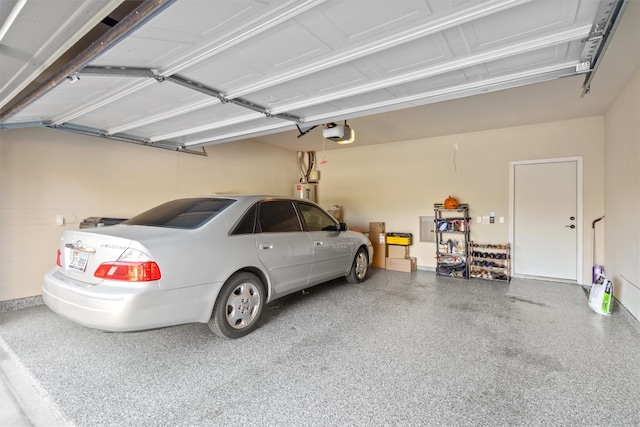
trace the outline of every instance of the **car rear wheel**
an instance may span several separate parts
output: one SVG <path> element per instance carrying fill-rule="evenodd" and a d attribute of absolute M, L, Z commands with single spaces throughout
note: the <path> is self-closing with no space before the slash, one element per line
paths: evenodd
<path fill-rule="evenodd" d="M 366 249 L 361 247 L 357 252 L 350 270 L 346 277 L 347 281 L 351 283 L 360 283 L 364 281 L 369 266 L 368 253 Z"/>
<path fill-rule="evenodd" d="M 231 277 L 222 287 L 214 305 L 212 315 L 208 323 L 209 328 L 217 335 L 228 338 L 239 338 L 246 335 L 254 330 L 261 315 L 265 301 L 265 294 L 264 287 L 260 279 L 252 273 L 242 272 Z"/>

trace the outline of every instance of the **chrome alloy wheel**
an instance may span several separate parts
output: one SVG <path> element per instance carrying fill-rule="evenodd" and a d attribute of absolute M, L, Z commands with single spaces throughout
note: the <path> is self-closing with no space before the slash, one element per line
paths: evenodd
<path fill-rule="evenodd" d="M 368 268 L 368 257 L 364 251 L 359 251 L 356 257 L 354 266 L 356 278 L 360 281 L 364 279 Z"/>
<path fill-rule="evenodd" d="M 369 259 L 367 250 L 363 247 L 358 249 L 358 250 L 353 261 L 351 268 L 347 275 L 345 276 L 347 281 L 351 283 L 359 283 L 363 282 L 367 273 L 369 264 Z"/>
<path fill-rule="evenodd" d="M 227 300 L 226 307 L 226 319 L 229 325 L 235 329 L 243 329 L 250 325 L 256 318 L 260 311 L 262 298 L 261 298 L 259 288 L 252 283 L 244 282 L 236 286 L 230 294 Z"/>

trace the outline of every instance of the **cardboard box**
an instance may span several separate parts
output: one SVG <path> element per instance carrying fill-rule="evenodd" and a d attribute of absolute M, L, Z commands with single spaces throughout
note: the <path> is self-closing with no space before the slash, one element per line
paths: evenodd
<path fill-rule="evenodd" d="M 370 233 L 369 237 L 371 241 L 373 248 L 374 252 L 371 267 L 381 268 L 385 268 L 386 250 L 386 243 L 380 243 L 381 241 L 384 242 L 384 233 Z"/>
<path fill-rule="evenodd" d="M 409 258 L 409 246 L 399 245 L 388 245 L 387 248 L 387 255 L 389 258 L 393 258 L 404 259 Z"/>
<path fill-rule="evenodd" d="M 341 207 L 337 205 L 332 205 L 331 207 L 327 209 L 327 212 L 335 219 L 339 222 L 343 222 L 344 221 Z"/>
<path fill-rule="evenodd" d="M 384 222 L 370 222 L 369 225 L 369 232 L 372 233 L 386 233 L 386 227 Z"/>
<path fill-rule="evenodd" d="M 403 259 L 391 258 L 386 257 L 386 269 L 389 270 L 408 272 L 416 271 L 417 267 L 417 259 L 414 257 Z"/>
<path fill-rule="evenodd" d="M 386 264 L 386 243 L 385 222 L 371 222 L 369 225 L 369 238 L 372 244 L 374 251 L 371 267 L 380 268 L 385 268 Z"/>

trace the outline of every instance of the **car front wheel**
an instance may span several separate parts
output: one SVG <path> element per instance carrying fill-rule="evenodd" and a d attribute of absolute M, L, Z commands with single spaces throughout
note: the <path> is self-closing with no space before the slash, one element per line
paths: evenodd
<path fill-rule="evenodd" d="M 252 273 L 242 272 L 231 277 L 222 287 L 214 305 L 212 315 L 208 323 L 209 328 L 217 335 L 228 338 L 239 338 L 246 335 L 254 330 L 261 315 L 265 301 L 265 294 L 264 287 L 260 279 Z"/>
<path fill-rule="evenodd" d="M 361 247 L 357 252 L 350 270 L 346 277 L 347 281 L 351 283 L 360 283 L 364 281 L 369 266 L 368 253 L 366 249 Z"/>

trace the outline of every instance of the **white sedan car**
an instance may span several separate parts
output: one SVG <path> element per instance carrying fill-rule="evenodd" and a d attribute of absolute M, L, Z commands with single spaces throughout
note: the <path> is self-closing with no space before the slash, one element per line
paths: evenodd
<path fill-rule="evenodd" d="M 348 231 L 345 224 L 339 223 L 317 205 L 303 200 L 264 196 L 207 196 L 175 200 L 158 206 L 118 225 L 67 231 L 63 234 L 57 254 L 57 266 L 44 276 L 43 301 L 54 312 L 82 325 L 108 331 L 133 331 L 194 322 L 207 323 L 213 332 L 223 337 L 236 338 L 246 335 L 256 327 L 265 304 L 282 296 L 343 276 L 350 282 L 356 283 L 364 281 L 373 253 L 371 242 L 361 233 Z"/>

